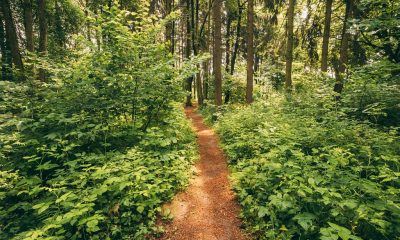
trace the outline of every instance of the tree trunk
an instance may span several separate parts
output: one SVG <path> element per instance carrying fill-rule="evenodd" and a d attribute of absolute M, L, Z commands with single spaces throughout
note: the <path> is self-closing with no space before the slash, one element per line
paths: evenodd
<path fill-rule="evenodd" d="M 25 32 L 26 38 L 26 49 L 31 52 L 35 51 L 34 50 L 33 35 L 33 21 L 32 4 L 31 0 L 24 0 L 23 3 L 24 23 Z"/>
<path fill-rule="evenodd" d="M 46 8 L 46 0 L 38 0 L 38 6 L 39 26 L 39 55 L 42 56 L 46 56 L 47 52 L 47 29 Z M 45 70 L 43 69 L 39 69 L 39 79 L 43 81 L 44 81 L 46 77 L 45 74 Z"/>
<path fill-rule="evenodd" d="M 203 63 L 203 88 L 203 99 L 208 99 L 208 87 L 209 71 L 209 62 L 208 60 Z"/>
<path fill-rule="evenodd" d="M 151 0 L 150 2 L 149 11 L 149 15 L 154 15 L 156 11 L 156 8 L 157 0 Z"/>
<path fill-rule="evenodd" d="M 201 75 L 200 71 L 199 70 L 196 74 L 196 83 L 197 95 L 198 105 L 200 106 L 202 105 L 204 101 L 203 94 L 202 86 Z"/>
<path fill-rule="evenodd" d="M 87 19 L 89 15 L 89 13 L 88 9 L 90 8 L 89 5 L 89 0 L 86 0 L 85 5 L 85 18 L 86 16 L 85 20 L 87 29 L 87 37 L 89 42 L 91 43 L 91 24 L 89 20 Z"/>
<path fill-rule="evenodd" d="M 328 64 L 328 52 L 330 33 L 331 24 L 331 20 L 332 6 L 333 0 L 327 0 L 326 2 L 325 15 L 324 27 L 323 40 L 322 46 L 321 63 L 321 71 L 326 72 L 327 72 Z"/>
<path fill-rule="evenodd" d="M 350 19 L 352 11 L 353 5 L 353 0 L 346 0 L 346 9 L 344 21 L 342 31 L 342 36 L 340 48 L 340 53 L 338 65 L 338 68 L 336 76 L 336 82 L 334 87 L 334 91 L 340 94 L 342 92 L 343 88 L 343 78 L 342 74 L 344 74 L 346 70 L 346 65 L 348 61 L 348 51 L 350 35 L 347 30 L 348 30 L 348 20 Z"/>
<path fill-rule="evenodd" d="M 198 54 L 198 46 L 197 41 L 198 41 L 197 37 L 198 27 L 198 12 L 199 2 L 200 1 L 196 0 L 196 6 L 194 0 L 191 0 L 191 33 L 192 47 L 194 55 L 195 56 L 199 55 Z M 195 91 L 197 93 L 197 97 L 198 103 L 199 106 L 203 104 L 203 94 L 201 76 L 199 70 L 196 74 L 196 78 Z"/>
<path fill-rule="evenodd" d="M 209 79 L 209 75 L 210 69 L 209 70 L 210 64 L 210 60 L 206 60 L 203 64 L 203 96 L 204 100 L 209 98 L 208 90 L 209 82 L 208 84 Z M 205 33 L 204 50 L 208 52 L 210 51 L 211 27 L 211 19 L 212 18 L 208 17 L 207 22 Z M 213 0 L 209 0 L 207 5 L 207 9 L 211 9 L 212 1 Z M 203 16 L 207 17 L 207 10 L 205 10 L 203 14 Z"/>
<path fill-rule="evenodd" d="M 61 12 L 60 5 L 58 1 L 59 0 L 55 0 L 54 2 L 55 16 L 54 22 L 56 35 L 56 43 L 57 43 L 59 48 L 65 48 L 66 40 L 65 34 L 61 17 Z"/>
<path fill-rule="evenodd" d="M 190 4 L 190 0 L 187 0 L 186 3 L 186 10 L 185 14 L 186 20 L 186 52 L 186 57 L 188 60 L 191 56 L 191 44 L 192 46 L 191 37 L 191 25 L 190 23 L 191 19 L 190 15 L 191 13 Z M 186 89 L 188 96 L 187 94 L 186 101 L 186 106 L 192 106 L 192 90 L 193 76 L 191 76 L 186 79 Z"/>
<path fill-rule="evenodd" d="M 242 8 L 240 0 L 237 0 L 238 12 L 238 16 L 235 41 L 232 58 L 231 61 L 230 74 L 233 75 L 234 73 L 235 65 L 238 51 L 239 47 L 239 43 L 241 34 L 241 22 Z"/>
<path fill-rule="evenodd" d="M 99 31 L 97 27 L 95 27 L 95 36 L 97 48 L 98 51 L 102 50 L 101 49 L 101 36 Z M 97 21 L 98 19 L 98 12 L 96 7 L 94 10 L 94 14 Z"/>
<path fill-rule="evenodd" d="M 1 60 L 2 65 L 1 68 L 1 79 L 4 80 L 12 80 L 12 73 L 11 69 L 12 65 L 12 57 L 10 53 L 8 41 L 7 42 L 6 36 L 5 29 L 1 13 L 0 16 L 0 40 Z"/>
<path fill-rule="evenodd" d="M 293 32 L 294 12 L 294 1 L 296 0 L 289 0 L 289 3 L 287 17 L 287 39 L 286 60 L 286 67 L 285 86 L 288 91 L 292 88 L 292 71 L 293 51 Z"/>
<path fill-rule="evenodd" d="M 246 102 L 249 104 L 253 102 L 253 74 L 254 68 L 253 70 L 254 64 L 254 31 L 254 4 L 253 0 L 248 0 L 247 19 L 247 75 L 246 96 Z"/>
<path fill-rule="evenodd" d="M 165 39 L 170 45 L 170 52 L 173 53 L 172 47 L 173 48 L 172 38 L 173 26 L 173 22 L 170 22 L 166 24 Z M 165 17 L 169 15 L 171 13 L 172 9 L 172 1 L 174 0 L 165 0 Z"/>
<path fill-rule="evenodd" d="M 229 72 L 230 60 L 230 50 L 231 52 L 230 45 L 231 31 L 232 13 L 228 11 L 227 16 L 226 34 L 226 41 L 225 45 L 226 51 L 226 56 L 225 61 L 226 59 L 225 67 L 225 71 L 228 72 Z"/>
<path fill-rule="evenodd" d="M 362 43 L 361 45 L 360 36 L 361 38 L 360 32 L 357 31 L 351 38 L 351 46 L 350 48 L 352 53 L 353 53 L 351 62 L 360 66 L 366 65 L 368 60 L 367 53 L 365 48 Z M 352 14 L 352 18 L 358 19 L 362 19 L 363 17 L 363 11 L 357 7 L 359 1 L 354 1 L 356 2 L 353 2 Z M 398 53 L 400 54 L 400 44 Z"/>
<path fill-rule="evenodd" d="M 221 70 L 222 58 L 222 48 L 221 50 L 222 40 L 221 28 L 222 22 L 221 24 L 222 6 L 222 0 L 214 0 L 214 4 L 212 8 L 213 22 L 213 33 L 214 37 L 213 48 L 213 67 L 215 83 L 215 104 L 218 106 L 222 105 L 222 74 Z"/>
<path fill-rule="evenodd" d="M 12 14 L 9 0 L 1 0 L 1 9 L 5 23 L 6 37 L 9 46 L 11 51 L 11 55 L 13 60 L 14 65 L 20 70 L 23 70 L 23 65 L 22 58 L 20 52 L 17 34 L 13 16 Z"/>
<path fill-rule="evenodd" d="M 176 22 L 174 21 L 173 20 L 172 25 L 171 41 L 171 53 L 174 54 L 175 52 L 175 42 L 176 42 L 175 38 L 175 34 Z"/>
<path fill-rule="evenodd" d="M 91 25 L 89 21 L 87 19 L 89 14 L 87 10 L 85 10 L 86 23 L 87 33 L 87 38 L 90 43 L 92 43 L 91 30 Z"/>
<path fill-rule="evenodd" d="M 259 70 L 260 64 L 260 57 L 256 52 L 255 57 L 254 71 L 256 74 Z M 255 82 L 257 85 L 257 80 Z"/>

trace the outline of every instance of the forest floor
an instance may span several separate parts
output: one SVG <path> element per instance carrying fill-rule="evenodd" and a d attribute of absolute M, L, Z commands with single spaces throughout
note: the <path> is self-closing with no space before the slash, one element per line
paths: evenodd
<path fill-rule="evenodd" d="M 197 135 L 197 141 L 199 149 L 200 158 L 195 167 L 195 176 L 192 180 L 187 190 L 178 194 L 171 203 L 165 204 L 164 209 L 170 209 L 173 219 L 166 227 L 166 232 L 161 239 L 182 240 L 234 240 L 251 239 L 245 235 L 240 227 L 241 223 L 238 217 L 240 209 L 233 193 L 230 188 L 230 184 L 228 178 L 229 173 L 227 164 L 227 160 L 223 152 L 220 148 L 218 138 L 215 134 L 203 121 L 202 117 L 196 113 L 194 107 L 189 107 L 185 109 L 186 116 L 191 119 Z"/>

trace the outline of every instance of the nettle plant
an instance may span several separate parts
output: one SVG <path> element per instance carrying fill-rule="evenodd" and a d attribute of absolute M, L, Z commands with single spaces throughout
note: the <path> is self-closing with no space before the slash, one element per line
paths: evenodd
<path fill-rule="evenodd" d="M 0 239 L 139 239 L 158 230 L 155 226 L 155 219 L 161 203 L 171 198 L 175 192 L 186 184 L 188 169 L 195 156 L 194 145 L 194 136 L 187 120 L 174 102 L 183 98 L 184 93 L 181 89 L 181 79 L 193 72 L 195 64 L 187 63 L 183 69 L 177 69 L 174 65 L 175 59 L 169 52 L 167 46 L 158 42 L 162 25 L 153 25 L 146 12 L 130 13 L 113 7 L 97 17 L 96 28 L 103 41 L 100 49 L 89 49 L 77 59 L 63 64 L 65 69 L 47 69 L 51 76 L 47 83 L 38 83 L 34 80 L 17 83 L 3 83 L 0 88 L 4 94 L 0 108 L 5 120 L 0 122 Z M 9 100 L 19 104 L 12 105 Z"/>

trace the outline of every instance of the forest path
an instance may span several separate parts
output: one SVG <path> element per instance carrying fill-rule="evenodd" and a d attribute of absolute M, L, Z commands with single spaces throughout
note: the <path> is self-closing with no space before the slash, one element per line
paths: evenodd
<path fill-rule="evenodd" d="M 192 180 L 190 185 L 186 191 L 178 194 L 171 203 L 164 206 L 164 208 L 169 208 L 174 218 L 172 222 L 166 226 L 166 232 L 161 239 L 182 240 L 235 240 L 250 239 L 244 234 L 240 228 L 239 211 L 239 206 L 235 198 L 234 193 L 230 190 L 230 186 L 228 178 L 228 171 L 227 160 L 219 146 L 219 140 L 213 131 L 205 125 L 201 116 L 195 112 L 195 107 L 189 107 L 185 109 L 186 116 L 191 119 L 197 135 L 197 141 L 199 149 L 200 158 L 195 167 L 196 176 Z"/>

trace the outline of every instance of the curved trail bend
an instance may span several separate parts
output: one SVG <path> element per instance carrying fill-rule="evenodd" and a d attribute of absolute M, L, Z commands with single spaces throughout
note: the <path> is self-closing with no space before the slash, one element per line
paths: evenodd
<path fill-rule="evenodd" d="M 239 207 L 229 185 L 227 161 L 222 151 L 219 147 L 219 142 L 217 137 L 212 130 L 205 125 L 201 116 L 195 112 L 193 106 L 185 109 L 186 116 L 192 120 L 197 136 L 197 141 L 199 148 L 200 158 L 195 167 L 196 175 L 186 191 L 178 194 L 173 201 L 163 207 L 169 209 L 174 218 L 172 222 L 166 226 L 166 232 L 162 238 L 166 240 L 240 240 L 250 239 L 240 230 Z"/>

